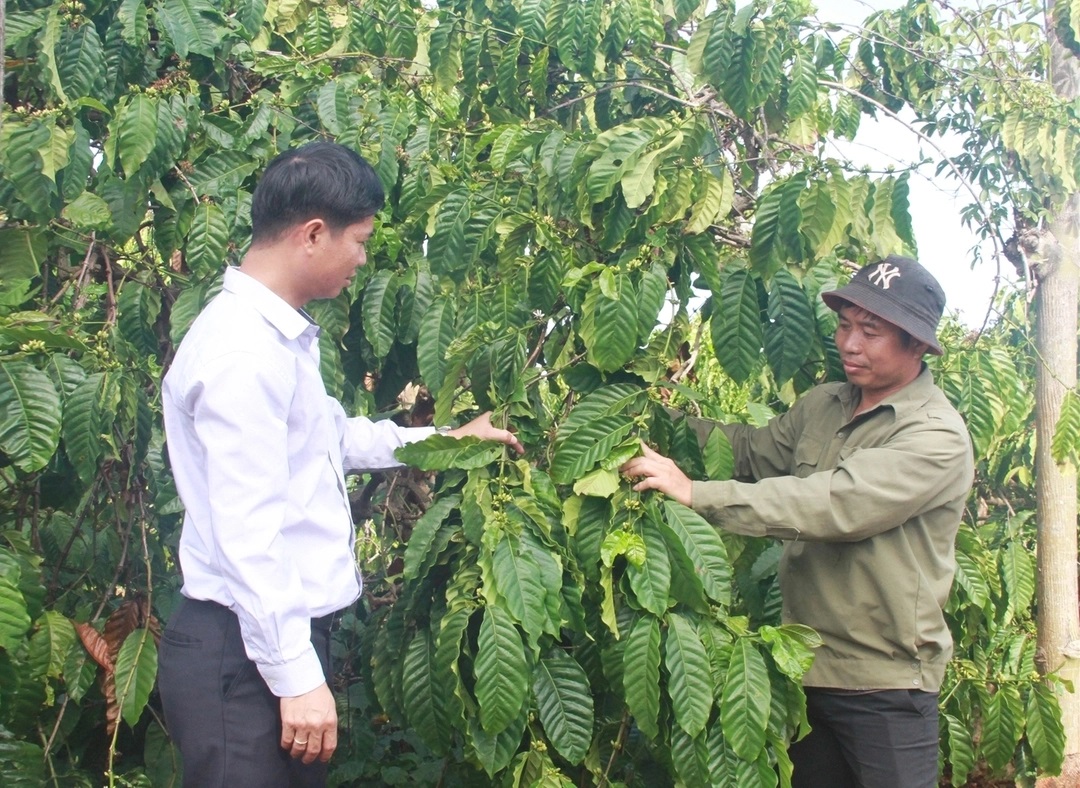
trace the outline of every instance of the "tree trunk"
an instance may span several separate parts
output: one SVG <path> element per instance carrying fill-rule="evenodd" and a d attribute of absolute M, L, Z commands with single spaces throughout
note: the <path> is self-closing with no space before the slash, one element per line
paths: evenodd
<path fill-rule="evenodd" d="M 1074 684 L 1075 692 L 1060 694 L 1066 738 L 1065 759 L 1061 777 L 1040 779 L 1041 786 L 1080 786 L 1080 616 L 1078 612 L 1077 471 L 1072 465 L 1060 467 L 1051 456 L 1051 443 L 1066 392 L 1077 387 L 1077 318 L 1080 248 L 1078 241 L 1078 217 L 1080 213 L 1080 194 L 1073 194 L 1050 220 L 1047 234 L 1043 235 L 1033 256 L 1038 283 L 1036 306 L 1036 342 L 1040 359 L 1036 380 L 1038 552 L 1038 657 L 1041 671 L 1054 671 Z M 1067 101 L 1080 97 L 1080 61 L 1060 44 L 1051 21 L 1054 0 L 1047 5 L 1047 32 L 1051 50 L 1050 78 L 1056 93 Z"/>

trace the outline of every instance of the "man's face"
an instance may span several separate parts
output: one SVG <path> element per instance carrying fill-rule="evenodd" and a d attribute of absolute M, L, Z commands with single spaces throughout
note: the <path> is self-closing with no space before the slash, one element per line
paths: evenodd
<path fill-rule="evenodd" d="M 905 346 L 902 329 L 856 306 L 844 306 L 839 313 L 839 324 L 834 337 L 848 381 L 861 389 L 865 398 L 869 396 L 878 400 L 898 390 L 913 380 L 921 370 L 921 360 L 927 346 L 913 339 Z"/>
<path fill-rule="evenodd" d="M 310 272 L 311 298 L 333 298 L 340 294 L 351 282 L 357 270 L 366 263 L 366 244 L 374 230 L 374 217 L 369 217 L 336 231 L 325 227 L 319 240 L 321 247 L 318 251 L 314 264 Z"/>

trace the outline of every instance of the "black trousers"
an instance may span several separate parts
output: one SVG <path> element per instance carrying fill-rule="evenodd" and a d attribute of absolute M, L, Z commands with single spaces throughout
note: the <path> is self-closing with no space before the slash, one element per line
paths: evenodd
<path fill-rule="evenodd" d="M 793 788 L 936 788 L 938 771 L 938 694 L 916 690 L 887 690 L 857 693 L 807 687 L 807 715 L 813 731 L 802 740 L 791 745 L 789 753 L 794 765 Z"/>
<path fill-rule="evenodd" d="M 253 662 L 246 657 L 236 614 L 216 603 L 186 599 L 181 601 L 163 633 L 159 654 L 158 685 L 167 727 L 182 754 L 184 788 L 319 788 L 326 784 L 327 766 L 319 761 L 306 766 L 281 748 L 280 700 L 270 692 Z M 329 642 L 332 616 L 312 620 L 312 640 L 326 676 L 330 676 Z"/>

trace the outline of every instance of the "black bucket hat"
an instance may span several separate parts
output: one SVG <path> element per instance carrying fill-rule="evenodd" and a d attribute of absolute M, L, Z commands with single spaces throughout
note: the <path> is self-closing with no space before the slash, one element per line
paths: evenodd
<path fill-rule="evenodd" d="M 826 305 L 837 312 L 846 304 L 853 304 L 901 328 L 917 340 L 926 344 L 931 354 L 942 355 L 942 350 L 936 338 L 936 330 L 945 306 L 945 294 L 937 280 L 916 260 L 891 254 L 883 260 L 861 268 L 846 285 L 836 290 L 823 292 L 821 296 Z"/>

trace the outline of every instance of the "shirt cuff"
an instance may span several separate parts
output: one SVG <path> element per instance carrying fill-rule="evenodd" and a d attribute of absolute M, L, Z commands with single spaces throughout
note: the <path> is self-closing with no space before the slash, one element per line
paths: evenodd
<path fill-rule="evenodd" d="M 307 649 L 298 657 L 285 663 L 270 665 L 256 664 L 259 672 L 271 692 L 278 697 L 295 697 L 311 691 L 328 681 L 313 646 L 309 643 Z"/>

